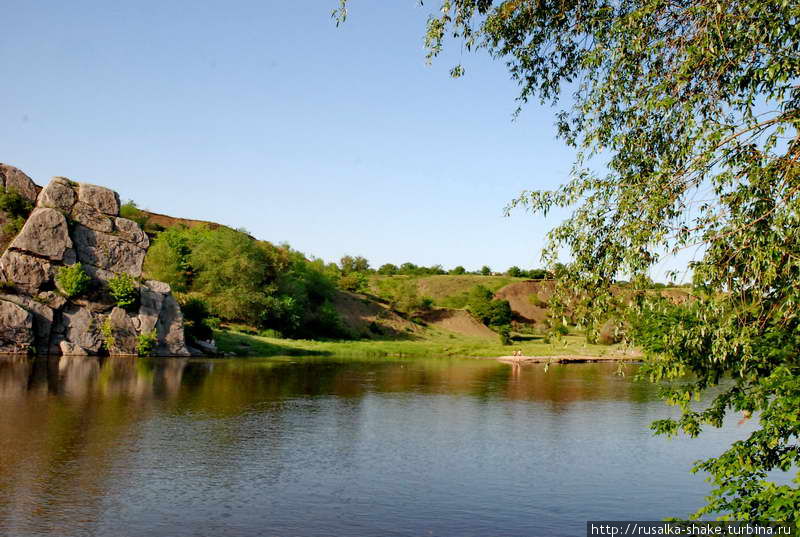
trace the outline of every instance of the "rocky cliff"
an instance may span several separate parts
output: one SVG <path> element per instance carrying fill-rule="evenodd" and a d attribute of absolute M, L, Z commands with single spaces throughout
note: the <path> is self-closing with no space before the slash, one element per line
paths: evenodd
<path fill-rule="evenodd" d="M 119 217 L 119 196 L 110 189 L 57 177 L 41 190 L 27 175 L 15 168 L 0 163 L 0 186 L 11 188 L 35 204 L 22 229 L 11 241 L 0 258 L 0 353 L 24 353 L 78 355 L 107 353 L 111 355 L 134 355 L 140 339 L 155 335 L 153 354 L 161 356 L 185 356 L 189 354 L 184 341 L 182 313 L 167 284 L 142 279 L 142 266 L 149 243 L 148 237 L 136 222 Z M 79 263 L 91 279 L 84 293 L 69 298 L 56 285 L 56 276 L 61 268 Z M 138 298 L 132 306 L 118 307 L 110 292 L 108 280 L 125 273 L 136 280 Z"/>

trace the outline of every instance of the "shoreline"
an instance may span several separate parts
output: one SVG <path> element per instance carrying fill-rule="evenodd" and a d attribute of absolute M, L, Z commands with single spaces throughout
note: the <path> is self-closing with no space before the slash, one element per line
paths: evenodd
<path fill-rule="evenodd" d="M 643 354 L 636 352 L 630 353 L 598 356 L 586 355 L 565 355 L 543 356 L 511 356 L 485 357 L 479 359 L 490 359 L 511 364 L 536 363 L 579 363 L 602 362 L 640 362 L 643 358 Z"/>

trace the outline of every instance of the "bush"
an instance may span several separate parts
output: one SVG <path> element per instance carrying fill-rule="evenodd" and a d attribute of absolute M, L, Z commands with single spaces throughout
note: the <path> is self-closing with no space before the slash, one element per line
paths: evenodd
<path fill-rule="evenodd" d="M 152 331 L 143 333 L 138 336 L 136 349 L 139 356 L 151 356 L 157 344 L 157 333 L 154 328 Z"/>
<path fill-rule="evenodd" d="M 55 277 L 56 284 L 59 290 L 64 295 L 68 298 L 72 298 L 80 295 L 87 291 L 92 278 L 87 275 L 80 262 L 69 266 L 64 266 L 59 268 Z"/>
<path fill-rule="evenodd" d="M 213 339 L 213 330 L 209 323 L 210 314 L 207 305 L 202 299 L 195 297 L 190 297 L 181 304 L 181 308 L 184 319 L 184 333 L 186 338 L 189 342 L 198 341 L 208 341 Z"/>
<path fill-rule="evenodd" d="M 368 286 L 368 277 L 362 272 L 350 272 L 340 277 L 338 284 L 341 289 L 353 292 L 362 292 L 366 290 Z"/>
<path fill-rule="evenodd" d="M 11 187 L 7 189 L 0 185 L 0 210 L 6 213 L 9 217 L 16 218 L 20 217 L 25 218 L 30 214 L 34 207 L 32 202 L 20 194 L 15 188 Z"/>
<path fill-rule="evenodd" d="M 137 205 L 133 200 L 129 200 L 120 206 L 119 216 L 134 221 L 143 229 L 144 229 L 148 221 L 148 217 Z"/>
<path fill-rule="evenodd" d="M 116 305 L 122 308 L 128 308 L 136 303 L 138 296 L 138 285 L 135 279 L 130 275 L 123 273 L 111 278 L 108 282 L 109 287 L 112 297 L 115 299 Z"/>
<path fill-rule="evenodd" d="M 492 273 L 492 271 L 490 267 L 485 265 L 480 269 L 480 274 L 486 276 L 491 275 Z"/>
<path fill-rule="evenodd" d="M 116 340 L 113 331 L 113 327 L 110 318 L 106 318 L 101 326 L 101 335 L 103 339 L 103 348 L 110 353 L 116 344 Z"/>
<path fill-rule="evenodd" d="M 467 302 L 467 308 L 470 313 L 484 324 L 488 326 L 498 326 L 509 325 L 512 319 L 513 313 L 507 300 L 498 300 L 493 298 L 493 293 L 484 286 L 480 285 L 475 287 L 470 291 Z"/>
<path fill-rule="evenodd" d="M 510 333 L 510 325 L 503 325 L 498 327 L 498 332 L 500 339 L 502 345 L 511 345 L 512 341 Z"/>

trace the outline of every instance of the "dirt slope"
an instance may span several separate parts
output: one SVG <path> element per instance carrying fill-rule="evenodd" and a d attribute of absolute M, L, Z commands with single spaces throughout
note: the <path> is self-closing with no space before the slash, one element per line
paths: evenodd
<path fill-rule="evenodd" d="M 426 313 L 422 316 L 423 320 L 433 327 L 458 334 L 474 337 L 490 338 L 497 339 L 497 334 L 476 320 L 466 310 L 461 310 L 442 308 L 436 308 Z"/>
<path fill-rule="evenodd" d="M 548 317 L 547 302 L 552 295 L 555 284 L 555 280 L 529 280 L 510 284 L 498 290 L 495 294 L 495 298 L 508 300 L 512 310 L 520 321 L 531 323 L 541 323 Z"/>
<path fill-rule="evenodd" d="M 356 335 L 362 337 L 374 338 L 385 337 L 412 337 L 422 332 L 422 327 L 405 319 L 385 305 L 375 301 L 364 295 L 342 291 L 334 297 L 333 304 L 346 327 Z"/>

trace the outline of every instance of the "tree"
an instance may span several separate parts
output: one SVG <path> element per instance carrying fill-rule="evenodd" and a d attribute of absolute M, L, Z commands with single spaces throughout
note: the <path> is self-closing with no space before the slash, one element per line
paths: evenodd
<path fill-rule="evenodd" d="M 491 268 L 488 266 L 484 265 L 480 270 L 481 275 L 487 276 L 492 274 Z"/>
<path fill-rule="evenodd" d="M 367 259 L 361 256 L 352 256 L 346 255 L 340 259 L 340 263 L 339 263 L 342 273 L 346 275 L 355 272 L 365 272 L 369 270 L 369 263 Z"/>
<path fill-rule="evenodd" d="M 696 467 L 709 472 L 715 488 L 707 506 L 695 514 L 729 513 L 734 519 L 800 521 L 800 474 L 793 485 L 779 486 L 765 480 L 769 470 L 797 468 L 800 458 L 798 408 L 800 404 L 800 307 L 800 138 L 798 134 L 800 95 L 800 3 L 790 1 L 720 0 L 573 0 L 554 2 L 526 0 L 445 0 L 428 22 L 426 42 L 431 59 L 442 51 L 447 36 L 454 36 L 467 49 L 483 49 L 508 66 L 510 77 L 520 85 L 520 106 L 534 98 L 555 104 L 566 87 L 574 93 L 557 120 L 557 135 L 578 153 L 567 182 L 554 190 L 525 192 L 506 209 L 521 207 L 544 214 L 560 207 L 572 209 L 572 215 L 551 231 L 544 257 L 553 266 L 561 249 L 569 251 L 572 261 L 558 281 L 558 293 L 585 325 L 598 326 L 612 304 L 610 287 L 617 276 L 630 280 L 639 319 L 646 314 L 659 318 L 662 345 L 644 344 L 648 357 L 645 370 L 653 381 L 672 380 L 665 399 L 681 408 L 681 417 L 653 424 L 657 432 L 699 434 L 705 425 L 720 426 L 726 413 L 741 412 L 758 417 L 760 427 L 746 439 Z M 664 255 L 688 248 L 699 253 L 692 264 L 698 299 L 679 313 L 642 291 L 639 282 Z M 716 386 L 701 409 L 691 401 Z M 345 0 L 335 14 L 340 20 L 347 14 Z M 465 74 L 461 66 L 453 67 L 453 76 Z M 689 372 L 692 380 L 677 381 Z"/>
<path fill-rule="evenodd" d="M 519 267 L 515 266 L 511 266 L 506 272 L 507 275 L 511 277 L 521 277 L 523 274 L 523 272 Z"/>
<path fill-rule="evenodd" d="M 462 275 L 466 273 L 466 269 L 462 266 L 460 265 L 451 269 L 450 274 L 457 275 Z"/>
<path fill-rule="evenodd" d="M 378 270 L 378 274 L 385 275 L 396 275 L 399 269 L 395 264 L 388 263 L 380 266 Z"/>

